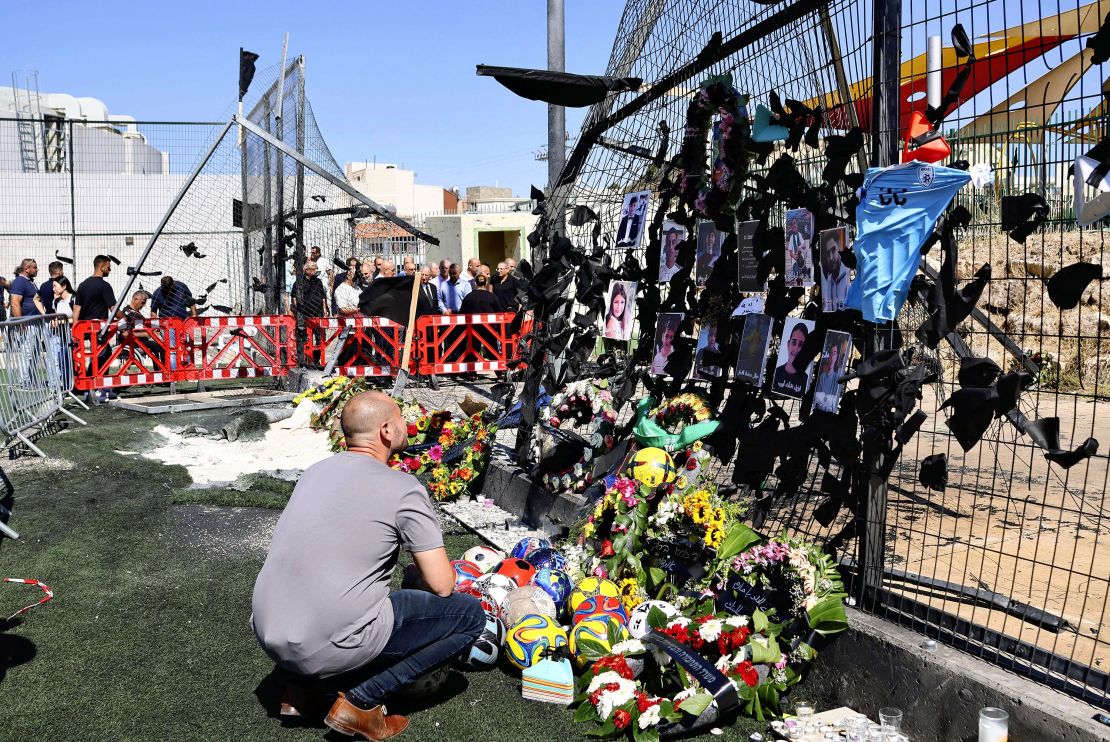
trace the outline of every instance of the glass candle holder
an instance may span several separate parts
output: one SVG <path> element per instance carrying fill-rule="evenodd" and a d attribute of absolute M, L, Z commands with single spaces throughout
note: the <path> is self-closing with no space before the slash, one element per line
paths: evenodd
<path fill-rule="evenodd" d="M 986 707 L 980 710 L 978 738 L 979 742 L 1007 742 L 1008 736 L 1008 713 L 1003 709 L 995 707 Z"/>
<path fill-rule="evenodd" d="M 903 713 L 900 709 L 892 707 L 880 708 L 879 715 L 879 720 L 884 732 L 897 732 L 901 731 Z"/>

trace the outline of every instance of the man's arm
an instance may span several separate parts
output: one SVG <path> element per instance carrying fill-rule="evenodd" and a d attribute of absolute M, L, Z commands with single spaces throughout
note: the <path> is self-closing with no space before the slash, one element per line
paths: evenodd
<path fill-rule="evenodd" d="M 438 302 L 439 309 L 441 313 L 449 313 L 449 309 L 446 305 L 442 284 L 437 292 Z"/>
<path fill-rule="evenodd" d="M 36 293 L 33 297 L 33 302 L 41 315 L 47 314 L 44 304 L 40 296 Z"/>
<path fill-rule="evenodd" d="M 11 314 L 12 318 L 18 318 L 22 316 L 22 294 L 9 293 Z"/>
<path fill-rule="evenodd" d="M 448 597 L 453 593 L 455 585 L 455 574 L 444 547 L 412 553 L 416 575 L 413 575 L 419 587 L 428 591 L 440 597 Z"/>

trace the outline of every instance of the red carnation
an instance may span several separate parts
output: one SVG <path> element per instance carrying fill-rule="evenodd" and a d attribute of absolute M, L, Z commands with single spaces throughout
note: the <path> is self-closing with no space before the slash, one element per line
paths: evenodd
<path fill-rule="evenodd" d="M 418 429 L 416 425 L 411 422 L 407 427 L 407 435 L 410 437 L 415 437 L 418 433 Z"/>
<path fill-rule="evenodd" d="M 420 462 L 418 458 L 413 457 L 409 457 L 404 460 L 405 465 L 412 471 L 418 470 L 420 466 Z"/>
<path fill-rule="evenodd" d="M 628 726 L 631 721 L 631 714 L 627 711 L 623 709 L 618 709 L 613 714 L 612 718 L 614 725 L 618 730 L 622 730 L 628 727 Z"/>
<path fill-rule="evenodd" d="M 608 539 L 605 539 L 602 544 L 601 553 L 601 557 L 609 557 L 614 556 L 615 552 L 612 541 Z"/>
<path fill-rule="evenodd" d="M 636 691 L 636 702 L 637 708 L 640 713 L 647 711 L 650 707 L 654 705 L 647 695 L 641 691 Z"/>
<path fill-rule="evenodd" d="M 696 458 L 690 457 L 686 462 L 686 469 L 691 471 L 697 468 L 698 463 Z"/>
<path fill-rule="evenodd" d="M 754 687 L 758 684 L 759 678 L 758 672 L 750 661 L 746 660 L 738 665 L 736 669 L 742 680 L 750 687 Z"/>

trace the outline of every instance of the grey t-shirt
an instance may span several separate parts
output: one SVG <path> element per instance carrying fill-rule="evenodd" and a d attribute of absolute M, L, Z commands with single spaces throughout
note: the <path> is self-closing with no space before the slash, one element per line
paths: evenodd
<path fill-rule="evenodd" d="M 294 672 L 315 677 L 327 677 L 357 668 L 377 656 L 387 643 L 393 627 L 392 605 L 388 599 L 391 577 L 401 546 L 412 553 L 443 547 L 442 529 L 426 491 L 413 476 L 392 469 L 367 455 L 345 452 L 313 465 L 304 472 L 275 528 L 269 553 L 254 585 L 252 621 L 257 638 L 272 659 Z"/>

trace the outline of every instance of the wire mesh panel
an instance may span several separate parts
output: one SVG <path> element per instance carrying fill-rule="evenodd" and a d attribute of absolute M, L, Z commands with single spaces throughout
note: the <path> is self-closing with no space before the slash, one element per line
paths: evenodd
<path fill-rule="evenodd" d="M 661 173 L 679 152 L 691 97 L 708 77 L 729 73 L 737 90 L 767 106 L 772 93 L 823 110 L 822 140 L 859 124 L 867 135 L 889 133 L 900 143 L 914 113 L 926 110 L 928 37 L 941 37 L 937 78 L 942 94 L 965 66 L 948 39 L 958 23 L 972 39 L 974 58 L 966 84 L 941 128 L 952 153 L 941 164 L 970 168 L 974 179 L 952 202 L 972 213 L 971 225 L 958 231 L 957 279 L 962 286 L 986 263 L 992 269 L 976 313 L 935 349 L 926 348 L 913 334 L 930 312 L 923 304 L 908 302 L 898 318 L 905 350 L 938 379 L 924 387 L 919 406 L 929 418 L 903 450 L 883 489 L 887 505 L 877 516 L 832 507 L 821 484 L 844 473 L 835 459 L 813 455 L 783 481 L 783 466 L 745 496 L 760 498 L 757 525 L 767 531 L 785 530 L 822 541 L 852 571 L 858 550 L 857 533 L 878 536 L 882 557 L 880 589 L 867 592 L 861 606 L 1104 707 L 1110 706 L 1105 666 L 1108 648 L 1106 600 L 1110 569 L 1102 547 L 1108 525 L 1102 503 L 1108 472 L 1105 450 L 1067 470 L 1054 464 L 1006 417 L 997 418 L 979 444 L 965 452 L 946 424 L 952 412 L 940 406 L 957 387 L 961 357 L 989 357 L 1005 371 L 1031 370 L 1034 381 L 1017 408 L 1028 419 L 1060 417 L 1061 448 L 1072 450 L 1089 437 L 1110 442 L 1105 398 L 1110 320 L 1099 281 L 1089 285 L 1077 308 L 1060 310 L 1048 299 L 1046 280 L 1061 267 L 1080 261 L 1102 264 L 1106 238 L 1102 220 L 1085 229 L 1076 224 L 1070 169 L 1075 159 L 1107 135 L 1104 70 L 1085 46 L 1110 11 L 1110 2 L 1023 3 L 1012 0 L 912 0 L 901 3 L 899 74 L 884 100 L 895 108 L 897 131 L 873 119 L 873 20 L 876 3 L 851 0 L 806 4 L 629 0 L 618 30 L 606 74 L 644 80 L 639 90 L 611 94 L 590 111 L 546 212 L 580 246 L 598 245 L 617 265 L 630 255 L 643 267 L 649 252 L 662 250 L 662 235 L 652 232 L 630 249 L 616 246 L 626 193 L 649 191 L 655 213 Z M 1001 231 L 1003 196 L 1039 194 L 1051 208 L 1047 220 L 1022 242 Z M 937 453 L 948 454 L 950 480 L 942 493 L 924 487 L 918 478 L 920 460 Z M 819 183 L 825 160 L 824 143 L 789 153 L 809 183 Z M 698 295 L 700 306 L 725 317 L 744 295 L 715 298 Z M 650 341 L 655 328 L 634 328 L 632 347 Z M 789 400 L 776 403 L 797 423 L 801 404 Z M 867 166 L 869 147 L 847 165 L 851 173 Z M 763 175 L 783 150 L 779 147 L 752 171 Z M 715 472 L 721 483 L 732 481 L 736 460 Z M 572 218 L 577 206 L 588 206 L 598 221 Z M 934 252 L 923 260 L 934 277 L 941 258 Z M 711 383 L 691 379 L 687 384 L 713 396 Z M 762 453 L 757 445 L 736 458 Z"/>

